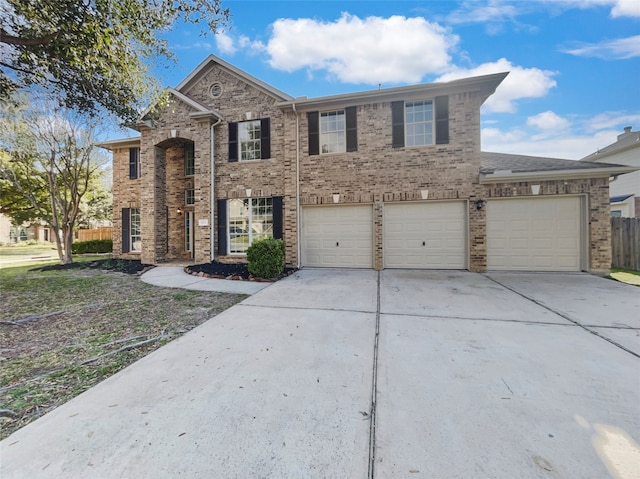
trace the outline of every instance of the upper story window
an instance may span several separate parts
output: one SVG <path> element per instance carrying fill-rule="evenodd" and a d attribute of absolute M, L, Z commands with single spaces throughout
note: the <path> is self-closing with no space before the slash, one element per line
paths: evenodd
<path fill-rule="evenodd" d="M 339 111 L 325 112 L 320 113 L 320 137 L 321 153 L 341 153 L 346 152 L 345 113 L 343 109 Z"/>
<path fill-rule="evenodd" d="M 325 112 L 308 112 L 307 117 L 308 125 L 309 155 L 314 155 L 330 153 L 335 153 L 352 152 L 357 151 L 357 107 L 353 106 L 341 110 Z"/>
<path fill-rule="evenodd" d="M 269 159 L 271 155 L 270 128 L 270 118 L 261 118 L 263 119 L 240 122 L 229 123 L 229 148 L 228 153 L 230 162 L 241 161 L 249 161 L 261 159 Z"/>
<path fill-rule="evenodd" d="M 429 145 L 433 144 L 433 105 L 432 101 L 414 101 L 405 103 L 405 145 L 409 147 L 414 146 Z"/>
<path fill-rule="evenodd" d="M 431 100 L 409 101 L 395 101 L 391 103 L 392 123 L 392 147 L 397 148 L 449 143 L 449 111 L 448 96 L 439 96 Z"/>
<path fill-rule="evenodd" d="M 140 168 L 140 147 L 129 148 L 129 179 L 136 179 L 140 178 L 141 173 Z"/>
<path fill-rule="evenodd" d="M 185 176 L 193 176 L 195 173 L 195 156 L 194 143 L 184 143 L 184 172 Z"/>
<path fill-rule="evenodd" d="M 190 206 L 194 205 L 195 203 L 195 190 L 193 189 L 186 189 L 185 192 L 185 205 Z"/>
<path fill-rule="evenodd" d="M 239 149 L 239 161 L 249 161 L 259 159 L 261 158 L 261 129 L 260 120 L 254 121 L 246 121 L 238 124 L 238 135 L 239 139 L 238 143 Z"/>

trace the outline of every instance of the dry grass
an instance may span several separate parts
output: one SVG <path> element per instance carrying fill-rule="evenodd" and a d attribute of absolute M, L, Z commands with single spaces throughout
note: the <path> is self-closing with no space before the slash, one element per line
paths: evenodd
<path fill-rule="evenodd" d="M 3 438 L 130 364 L 245 298 L 241 295 L 192 291 L 155 287 L 142 282 L 134 275 L 96 269 L 74 269 L 58 271 L 36 271 L 31 266 L 0 269 L 0 409 L 16 413 L 14 417 L 1 417 Z"/>

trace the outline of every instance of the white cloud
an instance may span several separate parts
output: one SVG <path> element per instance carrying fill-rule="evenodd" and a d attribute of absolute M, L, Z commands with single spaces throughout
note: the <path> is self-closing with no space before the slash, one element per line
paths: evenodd
<path fill-rule="evenodd" d="M 617 0 L 611 12 L 611 16 L 615 18 L 624 16 L 635 17 L 640 17 L 640 2 L 637 0 Z"/>
<path fill-rule="evenodd" d="M 341 82 L 375 85 L 382 83 L 415 83 L 421 81 L 425 75 L 441 73 L 450 68 L 451 59 L 449 52 L 457 45 L 459 38 L 444 27 L 420 17 L 408 18 L 401 16 L 360 18 L 344 12 L 335 22 L 324 22 L 313 19 L 281 19 L 272 24 L 272 35 L 265 47 L 270 57 L 269 63 L 273 68 L 290 72 L 301 69 L 326 71 Z"/>
<path fill-rule="evenodd" d="M 215 34 L 216 45 L 219 52 L 225 55 L 233 56 L 240 49 L 252 54 L 266 50 L 265 47 L 259 40 L 253 41 L 245 35 L 241 35 L 237 37 L 234 37 L 225 32 Z"/>
<path fill-rule="evenodd" d="M 570 126 L 570 122 L 551 111 L 547 111 L 527 118 L 527 125 L 533 127 L 537 128 L 540 130 L 547 130 L 556 131 L 565 129 Z"/>
<path fill-rule="evenodd" d="M 526 125 L 516 126 L 504 130 L 493 126 L 482 128 L 481 134 L 482 140 L 482 150 L 516 154 L 572 159 L 577 160 L 615 142 L 618 135 L 622 133 L 624 126 L 640 123 L 640 114 L 629 114 L 618 112 L 608 112 L 594 117 L 575 118 L 573 122 L 565 128 L 557 130 L 547 129 L 541 132 L 535 124 L 529 125 L 529 118 Z"/>
<path fill-rule="evenodd" d="M 238 49 L 234 45 L 233 38 L 224 32 L 220 32 L 215 35 L 216 44 L 218 51 L 223 54 L 228 55 L 234 55 Z"/>
<path fill-rule="evenodd" d="M 640 124 L 640 114 L 626 114 L 622 112 L 605 112 L 590 118 L 584 121 L 584 127 L 585 131 L 590 132 L 606 129 L 610 129 L 615 128 L 619 130 L 621 126 L 631 126 Z"/>
<path fill-rule="evenodd" d="M 575 7 L 585 9 L 600 6 L 612 6 L 610 13 L 611 17 L 615 18 L 622 17 L 640 17 L 640 3 L 636 0 L 570 0 L 565 3 L 565 7 Z M 556 3 L 556 0 L 547 0 L 555 3 Z"/>
<path fill-rule="evenodd" d="M 567 48 L 562 50 L 563 52 L 578 56 L 602 58 L 607 60 L 628 59 L 636 57 L 640 57 L 640 35 L 630 37 L 606 41 L 600 43 L 590 44 L 582 44 L 572 48 Z"/>
<path fill-rule="evenodd" d="M 447 17 L 448 22 L 454 24 L 482 23 L 493 22 L 502 22 L 506 20 L 512 20 L 517 16 L 518 12 L 515 6 L 509 4 L 498 0 L 491 0 L 486 4 L 473 1 L 465 1 L 455 10 L 450 13 Z"/>
<path fill-rule="evenodd" d="M 449 81 L 457 79 L 503 72 L 511 72 L 484 105 L 484 112 L 515 112 L 517 108 L 515 102 L 520 99 L 527 98 L 537 98 L 544 97 L 550 89 L 556 86 L 556 81 L 552 79 L 555 73 L 550 71 L 536 68 L 526 68 L 514 65 L 503 57 L 496 62 L 486 63 L 474 68 L 466 69 L 458 68 L 439 77 L 437 81 Z"/>

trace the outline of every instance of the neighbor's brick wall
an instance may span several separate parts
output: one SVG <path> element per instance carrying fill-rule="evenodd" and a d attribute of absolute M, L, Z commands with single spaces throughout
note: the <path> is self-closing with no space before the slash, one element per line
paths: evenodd
<path fill-rule="evenodd" d="M 132 259 L 141 259 L 141 252 L 133 253 L 122 253 L 122 208 L 139 208 L 141 204 L 142 179 L 137 179 L 133 180 L 129 178 L 129 147 L 125 148 L 118 148 L 112 151 L 113 159 L 112 165 L 113 177 L 113 185 L 112 189 L 113 197 L 113 256 L 117 258 Z"/>

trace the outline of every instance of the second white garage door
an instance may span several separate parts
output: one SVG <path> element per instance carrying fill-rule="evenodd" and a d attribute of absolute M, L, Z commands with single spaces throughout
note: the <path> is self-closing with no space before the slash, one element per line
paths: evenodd
<path fill-rule="evenodd" d="M 462 201 L 449 202 L 401 203 L 384 205 L 384 265 L 388 268 L 456 269 L 465 269 L 467 264 L 466 203 Z"/>
<path fill-rule="evenodd" d="M 489 270 L 556 271 L 580 271 L 581 202 L 579 197 L 557 197 L 553 198 L 537 198 L 492 200 L 487 202 L 487 266 Z"/>
<path fill-rule="evenodd" d="M 368 205 L 352 206 L 303 207 L 302 212 L 302 232 L 301 253 L 303 266 L 371 268 L 373 261 L 372 207 Z"/>

